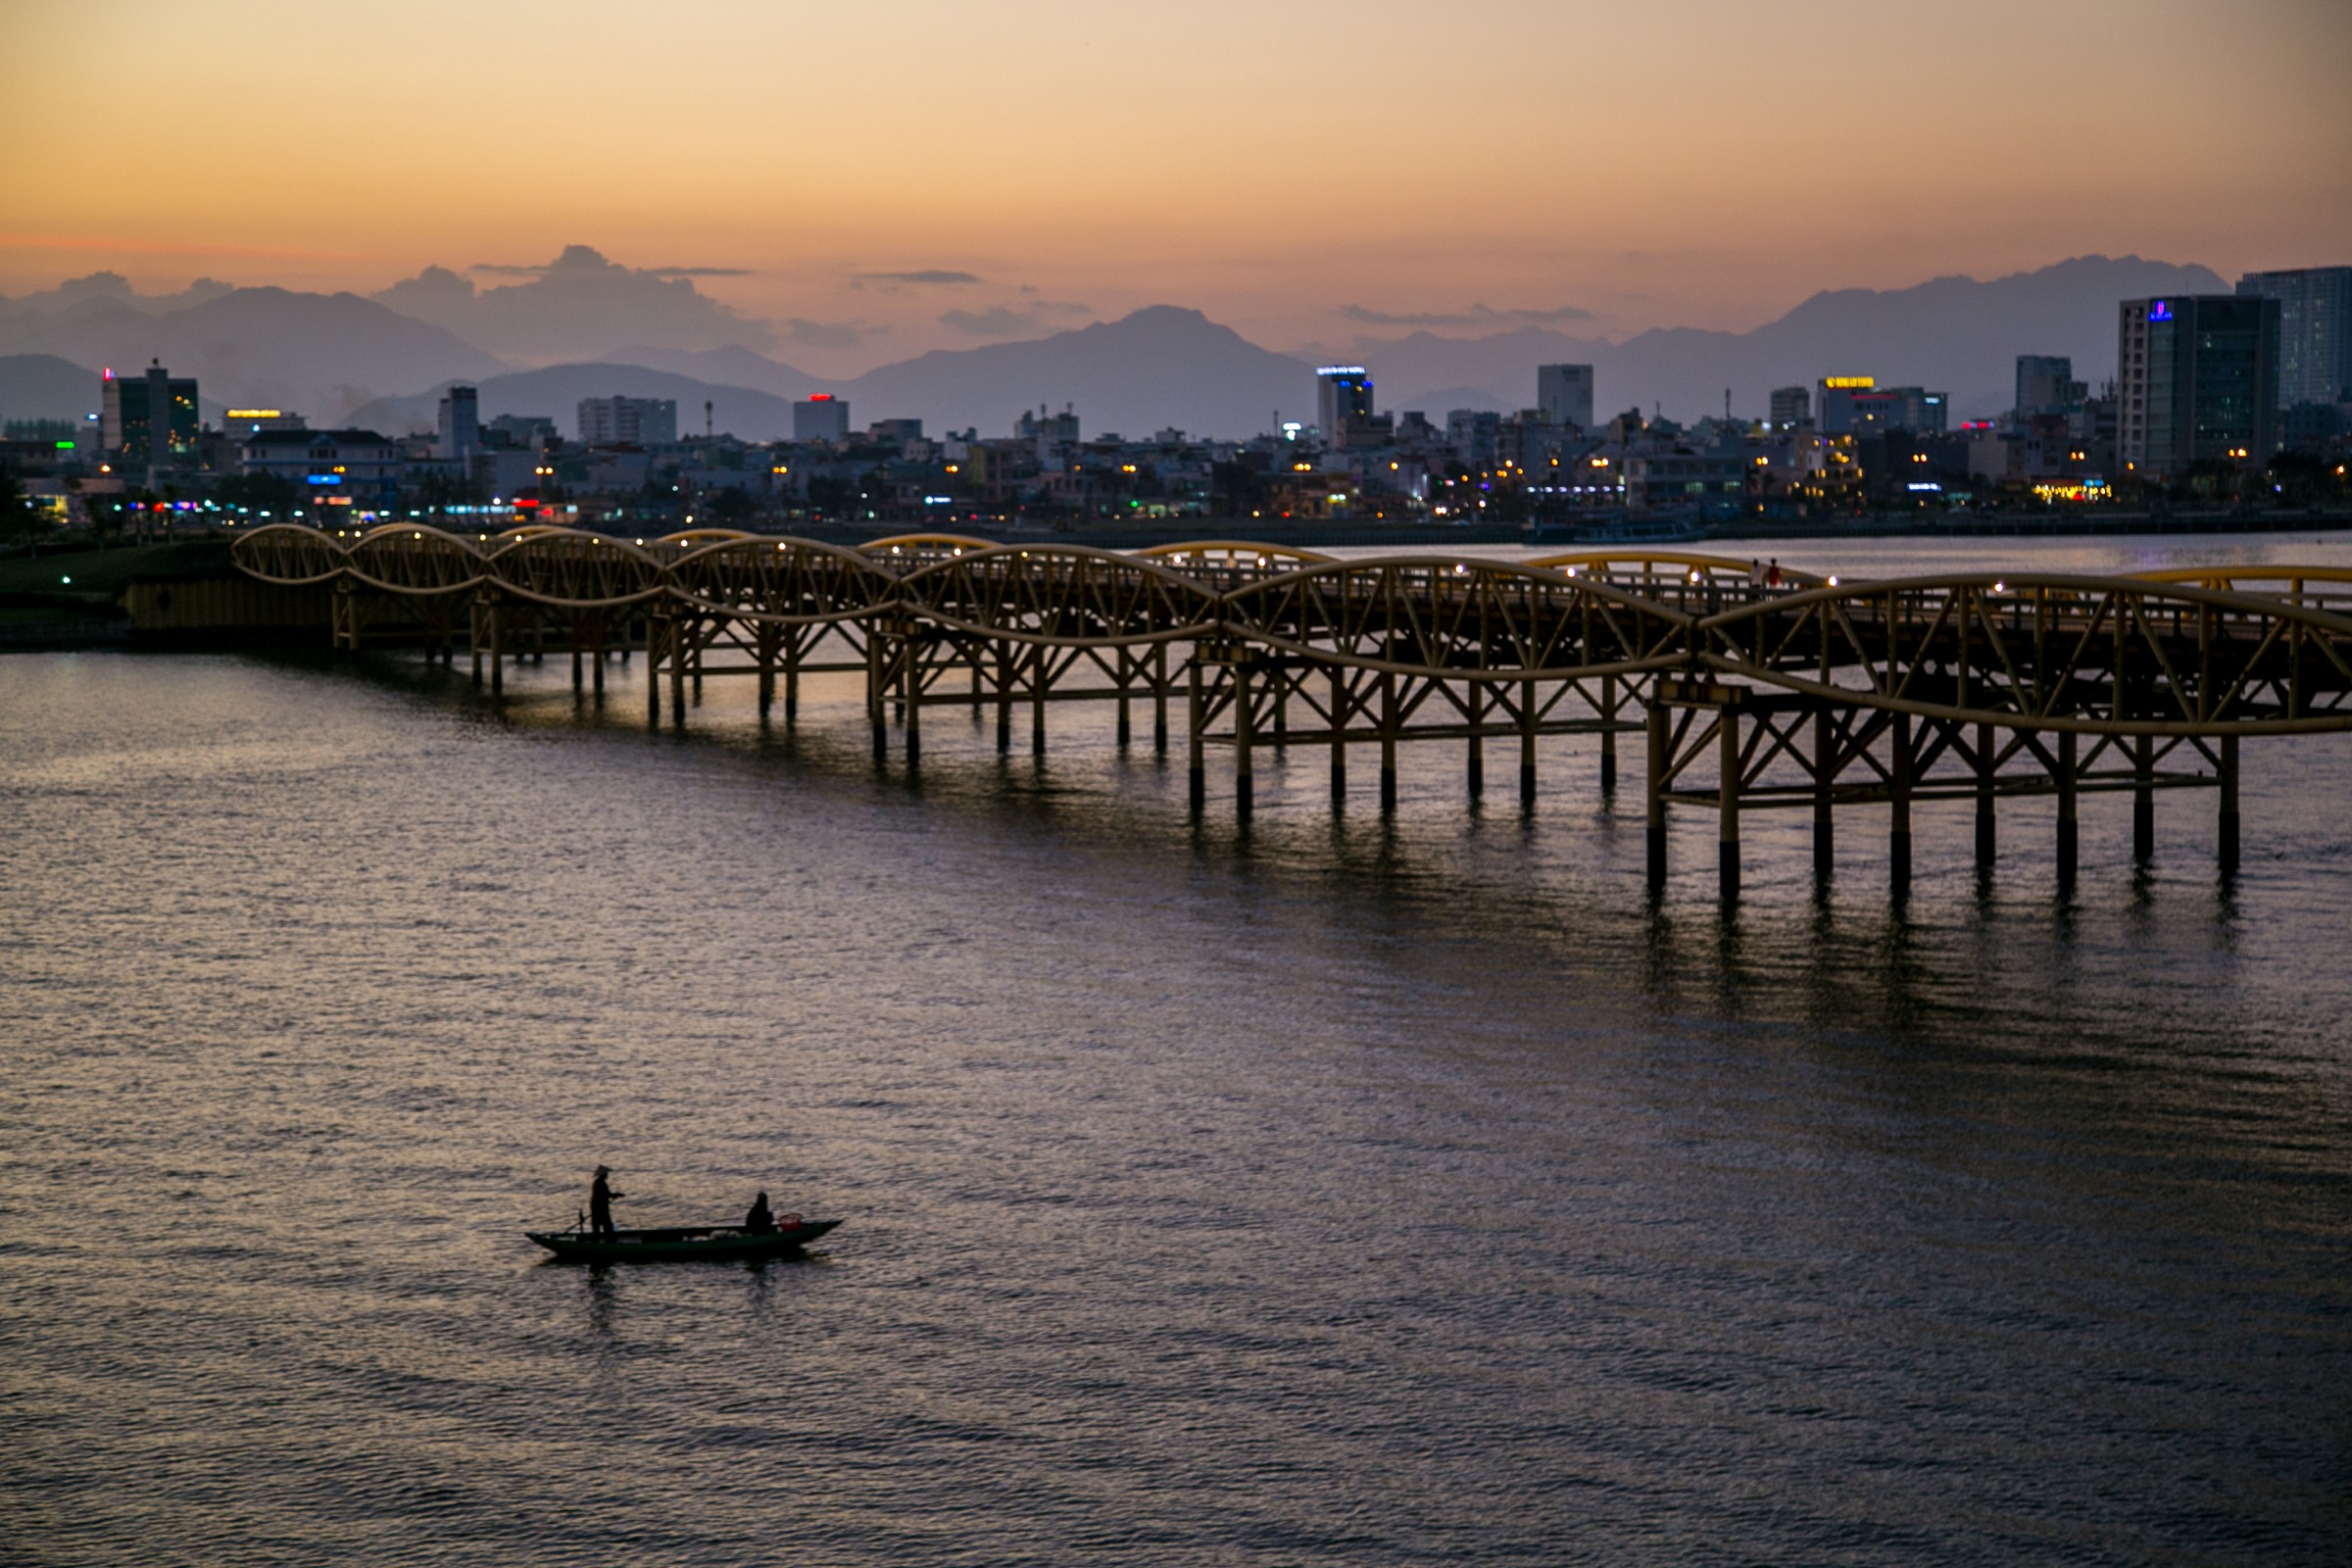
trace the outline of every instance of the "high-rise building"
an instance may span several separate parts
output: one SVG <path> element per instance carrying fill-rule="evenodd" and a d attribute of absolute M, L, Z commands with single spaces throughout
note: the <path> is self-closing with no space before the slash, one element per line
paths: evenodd
<path fill-rule="evenodd" d="M 104 453 L 122 466 L 167 466 L 176 461 L 193 461 L 201 428 L 197 379 L 173 377 L 156 362 L 149 368 L 136 378 L 119 378 L 111 368 L 103 370 L 101 435 Z"/>
<path fill-rule="evenodd" d="M 849 427 L 849 403 L 830 394 L 817 393 L 793 404 L 793 433 L 795 441 L 842 443 L 847 438 Z"/>
<path fill-rule="evenodd" d="M 1811 422 L 1811 390 L 1801 384 L 1773 389 L 1769 399 L 1769 424 L 1774 431 L 1788 431 Z"/>
<path fill-rule="evenodd" d="M 577 407 L 578 438 L 586 446 L 672 444 L 676 439 L 676 402 L 668 399 L 643 399 L 616 397 L 581 400 Z"/>
<path fill-rule="evenodd" d="M 1496 413 L 1473 410 L 1452 410 L 1447 415 L 1447 444 L 1459 460 L 1475 468 L 1484 468 L 1494 464 L 1497 458 L 1500 440 L 1501 416 Z"/>
<path fill-rule="evenodd" d="M 1948 395 L 1916 387 L 1878 387 L 1873 376 L 1831 376 L 1819 382 L 1819 430 L 1829 436 L 1868 433 L 1877 430 L 1900 429 L 1917 433 L 1941 433 L 1947 428 Z"/>
<path fill-rule="evenodd" d="M 438 402 L 436 456 L 446 460 L 466 460 L 481 447 L 477 390 L 474 386 L 452 384 Z"/>
<path fill-rule="evenodd" d="M 1318 425 L 1326 446 L 1345 449 L 1353 433 L 1372 425 L 1374 418 L 1374 383 L 1364 366 L 1323 366 L 1316 369 L 1318 396 Z"/>
<path fill-rule="evenodd" d="M 1538 406 L 1546 423 L 1558 425 L 1573 425 L 1581 431 L 1592 428 L 1594 406 L 1594 374 L 1592 366 L 1561 364 L 1538 366 Z"/>
<path fill-rule="evenodd" d="M 2330 267 L 2246 274 L 2236 284 L 2236 295 L 2276 299 L 2280 307 L 2277 402 L 2281 410 L 2300 403 L 2352 403 L 2352 267 Z"/>
<path fill-rule="evenodd" d="M 2265 461 L 2277 446 L 2280 301 L 2257 295 L 2184 296 L 2122 301 L 2119 311 L 2117 455 L 2128 468 L 2151 479 L 2176 478 L 2198 463 Z"/>
<path fill-rule="evenodd" d="M 2086 385 L 2074 380 L 2070 356 L 2019 355 L 2015 363 L 2015 387 L 2012 411 L 2022 419 L 2040 414 L 2063 413 L 2080 406 L 2088 395 Z"/>

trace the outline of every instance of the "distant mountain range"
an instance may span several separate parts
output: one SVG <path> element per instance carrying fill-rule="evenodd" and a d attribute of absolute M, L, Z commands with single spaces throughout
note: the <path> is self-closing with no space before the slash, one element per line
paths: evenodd
<path fill-rule="evenodd" d="M 480 292 L 454 274 L 421 275 L 370 299 L 200 282 L 177 296 L 140 296 L 110 273 L 0 305 L 0 404 L 12 416 L 74 416 L 97 406 L 96 368 L 137 369 L 153 358 L 202 381 L 207 401 L 296 408 L 319 423 L 360 421 L 396 433 L 431 427 L 438 391 L 455 379 L 479 385 L 483 412 L 550 415 L 568 432 L 580 399 L 616 394 L 675 398 L 682 430 L 699 429 L 706 400 L 718 428 L 752 440 L 790 434 L 790 401 L 821 389 L 849 399 L 858 425 L 882 417 L 920 417 L 933 432 L 965 427 L 1002 435 L 1023 409 L 1076 407 L 1086 431 L 1141 436 L 1169 425 L 1196 435 L 1240 436 L 1270 429 L 1276 417 L 1314 418 L 1312 366 L 1262 348 L 1195 311 L 1165 305 L 1038 339 L 933 353 L 831 381 L 769 358 L 748 343 L 709 344 L 729 317 L 698 306 L 690 281 L 610 267 L 600 256 L 567 254 L 541 282 Z M 2214 271 L 2131 258 L 2086 257 L 1985 282 L 1950 276 L 1902 290 L 1819 293 L 1779 320 L 1745 333 L 1659 328 L 1616 344 L 1534 324 L 1475 338 L 1426 332 L 1359 344 L 1385 409 L 1522 408 L 1533 403 L 1536 365 L 1559 361 L 1593 364 L 1598 416 L 1636 406 L 1687 419 L 1721 411 L 1727 387 L 1736 413 L 1761 414 L 1771 388 L 1850 372 L 1948 391 L 1961 418 L 2005 409 L 2019 353 L 2066 354 L 2092 383 L 2113 374 L 2117 301 L 2152 294 L 2227 291 Z M 446 327 L 403 314 L 384 302 L 431 298 L 446 320 L 498 320 L 503 340 L 554 341 L 567 300 L 659 302 L 646 316 L 619 308 L 599 318 L 605 331 L 636 345 L 592 360 L 520 370 Z M 60 361 L 86 378 L 76 394 Z"/>
<path fill-rule="evenodd" d="M 1885 384 L 1912 384 L 1951 393 L 1956 417 L 1984 416 L 2006 410 L 2013 396 L 2015 357 L 2024 353 L 2071 356 L 2077 377 L 2095 384 L 2115 374 L 2118 301 L 2149 295 L 2229 292 L 2229 284 L 2207 268 L 2093 256 L 1985 282 L 1951 276 L 1898 291 L 1846 290 L 1819 293 L 1775 322 L 1744 333 L 1681 329 L 1647 330 L 1618 345 L 1532 326 L 1478 339 L 1444 338 L 1425 331 L 1363 349 L 1384 407 L 1424 409 L 1437 418 L 1449 407 L 1511 409 L 1533 406 L 1539 363 L 1593 364 L 1597 418 L 1637 406 L 1686 419 L 1721 412 L 1726 388 L 1738 413 L 1762 414 L 1771 389 L 1838 374 L 1871 374 Z M 1487 395 L 1479 402 L 1454 401 L 1478 391 Z"/>

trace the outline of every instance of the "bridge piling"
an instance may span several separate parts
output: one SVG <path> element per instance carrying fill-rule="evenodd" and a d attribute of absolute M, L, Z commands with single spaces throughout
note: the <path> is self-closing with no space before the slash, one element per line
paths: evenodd
<path fill-rule="evenodd" d="M 1719 897 L 1727 905 L 1737 902 L 1740 886 L 1740 795 L 1742 779 L 1740 710 L 1736 701 L 1725 701 L 1718 710 L 1719 752 Z"/>
<path fill-rule="evenodd" d="M 1468 795 L 1474 802 L 1483 795 L 1484 775 L 1483 733 L 1484 710 L 1486 692 L 1482 682 L 1467 682 L 1467 706 L 1470 734 L 1467 741 L 1466 781 Z"/>
<path fill-rule="evenodd" d="M 1383 813 L 1394 813 L 1397 804 L 1396 751 L 1398 722 L 1396 681 L 1393 672 L 1383 671 L 1379 676 L 1381 707 L 1381 731 L 1380 806 Z"/>
<path fill-rule="evenodd" d="M 1335 807 L 1344 804 L 1348 788 L 1347 730 L 1350 712 L 1349 689 L 1344 668 L 1336 666 L 1330 671 L 1331 704 L 1330 791 Z"/>
<path fill-rule="evenodd" d="M 2133 739 L 2133 858 L 2136 864 L 2144 866 L 2151 862 L 2154 847 L 2154 787 L 2153 782 L 2154 737 L 2141 734 Z"/>
<path fill-rule="evenodd" d="M 1814 738 L 1813 774 L 1813 824 L 1812 847 L 1814 876 L 1817 882 L 1826 884 L 1834 877 L 1835 856 L 1834 791 L 1840 760 L 1839 743 L 1832 713 L 1825 704 L 1817 708 L 1813 716 Z"/>
<path fill-rule="evenodd" d="M 1894 716 L 1889 789 L 1889 883 L 1891 896 L 1898 902 L 1908 896 L 1912 871 L 1912 806 L 1914 761 L 1911 714 L 1898 712 Z"/>
<path fill-rule="evenodd" d="M 1130 686 L 1134 661 L 1127 648 L 1114 649 L 1117 692 L 1116 707 L 1115 745 L 1122 754 L 1131 746 L 1131 707 Z"/>
<path fill-rule="evenodd" d="M 1601 720 L 1599 778 L 1600 788 L 1604 796 L 1614 794 L 1617 779 L 1617 745 L 1616 722 L 1620 705 L 1618 679 L 1613 674 L 1601 677 Z M 1524 791 L 1532 796 L 1532 779 Z"/>
<path fill-rule="evenodd" d="M 1152 686 L 1154 708 L 1153 744 L 1155 756 L 1164 758 L 1168 749 L 1168 701 L 1170 688 L 1167 667 L 1167 646 L 1164 641 L 1154 644 Z"/>
<path fill-rule="evenodd" d="M 1647 711 L 1646 850 L 1646 879 L 1651 891 L 1663 890 L 1667 876 L 1667 830 L 1665 793 L 1670 744 L 1668 709 L 1654 690 Z"/>
<path fill-rule="evenodd" d="M 1531 680 L 1519 682 L 1519 794 L 1522 810 L 1532 810 L 1537 803 L 1537 697 L 1535 683 Z"/>
<path fill-rule="evenodd" d="M 2077 735 L 2072 730 L 2060 732 L 2058 739 L 2059 763 L 2056 784 L 2058 808 L 2055 853 L 2058 882 L 2061 892 L 2071 892 L 2076 882 L 2079 851 Z"/>
<path fill-rule="evenodd" d="M 879 765 L 887 760 L 887 710 L 883 684 L 884 632 L 877 617 L 864 622 L 867 677 L 866 703 L 871 735 L 870 740 L 873 760 Z"/>
<path fill-rule="evenodd" d="M 1039 643 L 1035 648 L 1031 661 L 1032 751 L 1033 757 L 1043 760 L 1047 750 L 1046 708 L 1048 685 L 1051 677 L 1050 649 L 1045 643 Z"/>
<path fill-rule="evenodd" d="M 1201 662 L 1196 648 L 1195 657 L 1187 662 L 1189 685 L 1189 797 L 1191 809 L 1197 816 L 1205 807 L 1204 736 L 1205 724 Z"/>
<path fill-rule="evenodd" d="M 648 726 L 658 726 L 661 715 L 661 695 L 662 679 L 660 662 L 661 633 L 659 617 L 649 614 L 644 622 L 644 630 L 647 658 Z"/>
<path fill-rule="evenodd" d="M 1996 862 L 1996 835 L 1994 778 L 1998 759 L 1995 749 L 1995 732 L 1989 723 L 1977 725 L 1975 819 L 1975 860 L 1979 871 L 1990 871 Z"/>
<path fill-rule="evenodd" d="M 1245 825 L 1250 820 L 1253 807 L 1253 745 L 1255 729 L 1254 705 L 1250 666 L 1247 660 L 1238 660 L 1230 666 L 1234 685 L 1235 746 L 1235 796 L 1237 820 Z"/>
<path fill-rule="evenodd" d="M 1014 678 L 1014 645 L 1007 640 L 998 643 L 995 651 L 996 670 L 996 712 L 997 722 L 996 749 L 1000 755 L 1009 754 L 1011 727 L 1011 707 Z"/>
<path fill-rule="evenodd" d="M 920 718 L 922 688 L 921 661 L 916 635 L 911 627 L 902 626 L 903 636 L 898 640 L 900 666 L 901 705 L 905 715 L 905 745 L 906 765 L 910 773 L 919 766 L 921 750 L 921 731 Z"/>
<path fill-rule="evenodd" d="M 2240 867 L 2240 836 L 2238 741 L 2235 735 L 2225 734 L 2220 739 L 2217 770 L 2220 793 L 2218 831 L 2218 857 L 2220 873 L 2225 880 L 2234 879 Z"/>
<path fill-rule="evenodd" d="M 690 622 L 683 616 L 668 617 L 665 655 L 669 676 L 670 718 L 673 724 L 681 726 L 685 723 L 687 707 L 686 686 L 687 646 L 691 635 Z"/>

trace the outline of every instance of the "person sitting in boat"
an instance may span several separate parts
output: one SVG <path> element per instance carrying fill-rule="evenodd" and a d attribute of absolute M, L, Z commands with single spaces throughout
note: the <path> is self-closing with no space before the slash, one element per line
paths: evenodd
<path fill-rule="evenodd" d="M 757 1196 L 746 1215 L 742 1228 L 746 1233 L 772 1233 L 776 1228 L 767 1194 L 762 1190 Z"/>
<path fill-rule="evenodd" d="M 610 1173 L 607 1167 L 600 1165 L 595 1169 L 590 1196 L 590 1221 L 592 1232 L 601 1237 L 612 1237 L 614 1231 L 611 1209 L 612 1201 L 626 1196 L 611 1188 L 608 1179 Z"/>

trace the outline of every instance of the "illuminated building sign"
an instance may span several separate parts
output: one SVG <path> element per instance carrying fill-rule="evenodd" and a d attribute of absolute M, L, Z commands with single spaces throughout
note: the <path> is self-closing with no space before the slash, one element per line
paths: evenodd
<path fill-rule="evenodd" d="M 809 396 L 808 401 L 814 403 L 821 403 L 835 401 L 833 394 L 815 393 Z"/>
<path fill-rule="evenodd" d="M 314 485 L 339 485 L 343 483 L 343 475 L 335 473 L 312 473 L 307 476 L 307 482 Z"/>
<path fill-rule="evenodd" d="M 1367 373 L 1364 366 L 1333 366 L 1318 367 L 1315 373 L 1319 376 L 1345 375 L 1349 376 L 1360 376 Z"/>
<path fill-rule="evenodd" d="M 2152 321 L 2167 321 L 2175 319 L 2174 311 L 2169 301 L 2159 300 L 2151 302 L 2147 318 Z"/>
<path fill-rule="evenodd" d="M 1875 387 L 1875 377 L 1867 376 L 1836 376 L 1825 378 L 1822 383 L 1824 387 L 1834 390 L 1867 390 Z"/>
<path fill-rule="evenodd" d="M 282 411 L 274 409 L 229 409 L 224 416 L 230 419 L 272 419 L 284 416 Z"/>

